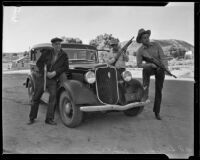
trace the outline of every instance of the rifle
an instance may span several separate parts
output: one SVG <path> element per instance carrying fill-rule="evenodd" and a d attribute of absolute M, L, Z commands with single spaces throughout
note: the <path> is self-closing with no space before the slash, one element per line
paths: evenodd
<path fill-rule="evenodd" d="M 133 36 L 121 49 L 117 54 L 115 58 L 115 60 L 112 64 L 114 67 L 117 61 L 121 55 L 121 54 L 125 54 L 125 52 L 130 44 L 132 43 L 132 39 L 135 37 Z"/>
<path fill-rule="evenodd" d="M 148 62 L 155 64 L 156 66 L 162 69 L 169 75 L 175 77 L 173 78 L 178 78 L 174 75 L 167 69 L 166 68 L 161 62 L 156 59 L 152 57 L 150 57 L 142 56 L 145 61 Z"/>

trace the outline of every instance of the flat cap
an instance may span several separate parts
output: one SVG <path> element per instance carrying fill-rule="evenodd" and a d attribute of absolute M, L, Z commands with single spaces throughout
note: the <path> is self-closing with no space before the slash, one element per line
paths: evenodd
<path fill-rule="evenodd" d="M 56 37 L 56 38 L 51 39 L 51 43 L 60 42 L 64 41 L 63 40 L 59 38 Z"/>

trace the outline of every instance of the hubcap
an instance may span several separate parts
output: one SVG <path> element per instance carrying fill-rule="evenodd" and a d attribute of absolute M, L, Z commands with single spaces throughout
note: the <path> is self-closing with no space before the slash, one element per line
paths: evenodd
<path fill-rule="evenodd" d="M 64 109 L 65 113 L 69 115 L 71 110 L 71 104 L 67 102 L 64 106 Z"/>

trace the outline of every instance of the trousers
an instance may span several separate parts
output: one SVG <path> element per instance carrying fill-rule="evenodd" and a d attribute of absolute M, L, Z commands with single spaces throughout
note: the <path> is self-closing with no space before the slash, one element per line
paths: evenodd
<path fill-rule="evenodd" d="M 153 68 L 150 66 L 148 66 L 143 68 L 143 84 L 144 92 L 145 96 L 148 96 L 149 92 L 150 78 L 150 76 L 155 75 L 155 98 L 154 103 L 153 112 L 158 113 L 160 113 L 160 109 L 162 98 L 162 90 L 165 77 L 165 73 L 164 70 L 163 70 L 159 68 Z"/>
<path fill-rule="evenodd" d="M 40 77 L 36 77 L 35 84 L 35 89 L 32 100 L 30 113 L 29 116 L 30 119 L 34 119 L 37 118 L 38 111 L 40 102 L 40 99 L 44 91 L 44 77 L 42 76 L 38 76 Z M 49 100 L 49 102 L 46 114 L 46 120 L 52 120 L 54 119 L 54 115 L 56 103 L 56 99 L 57 85 L 57 81 L 54 79 L 48 79 L 47 77 L 46 86 L 46 87 L 50 95 Z"/>

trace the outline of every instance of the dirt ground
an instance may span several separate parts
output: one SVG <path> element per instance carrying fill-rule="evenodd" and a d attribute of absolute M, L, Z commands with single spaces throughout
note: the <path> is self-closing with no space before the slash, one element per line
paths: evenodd
<path fill-rule="evenodd" d="M 170 158 L 187 158 L 193 155 L 194 142 L 193 123 L 193 100 L 193 81 L 188 81 L 166 80 L 164 84 L 162 105 L 161 110 L 162 121 L 156 120 L 152 111 L 154 98 L 154 79 L 151 80 L 150 89 L 150 97 L 151 103 L 147 105 L 142 113 L 136 117 L 126 117 L 122 112 L 105 113 L 91 113 L 86 116 L 84 121 L 79 127 L 72 129 L 66 127 L 62 123 L 57 112 L 56 111 L 55 120 L 58 124 L 55 126 L 46 125 L 44 122 L 46 111 L 46 105 L 40 105 L 38 116 L 36 123 L 32 125 L 27 125 L 30 108 L 28 101 L 27 89 L 22 84 L 26 78 L 26 74 L 3 74 L 2 81 L 2 111 L 3 121 L 2 125 L 3 131 L 3 153 L 11 154 L 16 153 L 22 154 L 37 153 L 41 154 L 51 153 L 58 154 L 73 153 L 77 154 L 82 153 L 94 154 L 98 153 L 102 154 L 109 153 L 113 154 L 117 153 L 124 154 L 152 154 L 161 153 L 166 155 Z"/>

